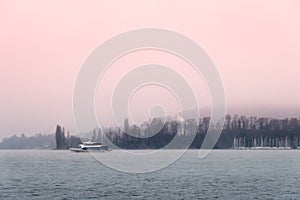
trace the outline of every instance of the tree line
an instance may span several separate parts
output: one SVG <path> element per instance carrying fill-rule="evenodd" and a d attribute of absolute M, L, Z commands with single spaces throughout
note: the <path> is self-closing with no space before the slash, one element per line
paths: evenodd
<path fill-rule="evenodd" d="M 78 137 L 69 134 L 69 131 L 65 136 L 65 129 L 59 125 L 57 125 L 56 130 L 54 134 L 48 134 L 50 135 L 42 134 L 40 133 L 33 136 L 25 136 L 25 134 L 21 134 L 21 136 L 14 135 L 10 137 L 4 138 L 0 144 L 0 149 L 67 149 L 73 147 L 77 147 L 81 143 L 81 139 Z"/>
<path fill-rule="evenodd" d="M 67 136 L 65 136 L 65 128 L 60 126 L 61 125 L 57 125 L 55 133 L 56 149 L 65 149 L 74 148 L 78 147 L 81 142 L 81 139 L 78 137 L 71 135 L 71 137 L 69 131 L 67 132 Z"/>
<path fill-rule="evenodd" d="M 185 120 L 178 120 L 168 121 L 164 123 L 161 119 L 155 118 L 148 122 L 143 123 L 139 126 L 135 125 L 129 125 L 128 120 L 125 118 L 123 128 L 113 128 L 95 129 L 90 134 L 93 138 L 97 138 L 104 143 L 108 140 L 119 147 L 127 149 L 154 149 L 161 148 L 168 144 L 175 136 L 183 141 L 190 137 L 195 137 L 190 147 L 191 149 L 200 148 L 206 135 L 209 126 L 218 126 L 210 123 L 210 117 L 205 117 L 198 120 L 193 119 Z M 300 120 L 297 118 L 291 118 L 279 119 L 264 117 L 258 117 L 254 116 L 250 117 L 235 115 L 226 115 L 222 133 L 214 148 L 224 149 L 244 147 L 288 147 L 295 148 L 300 147 Z M 179 143 L 173 148 L 186 148 Z M 150 137 L 143 137 L 150 135 L 157 130 L 157 134 Z"/>
<path fill-rule="evenodd" d="M 25 136 L 25 134 L 21 134 L 21 136 L 14 135 L 10 137 L 4 138 L 0 144 L 0 149 L 51 149 L 55 148 L 56 145 L 54 135 L 52 134 L 47 135 L 39 133 L 33 136 Z"/>
<path fill-rule="evenodd" d="M 129 125 L 128 120 L 124 119 L 124 124 L 122 128 L 114 127 L 106 127 L 102 129 L 96 128 L 86 134 L 82 134 L 80 138 L 72 135 L 59 125 L 57 125 L 54 135 L 49 135 L 37 134 L 34 136 L 27 137 L 23 134 L 20 136 L 13 135 L 12 137 L 5 138 L 0 144 L 0 148 L 5 149 L 28 149 L 39 148 L 62 149 L 67 149 L 73 147 L 77 147 L 81 142 L 90 140 L 96 142 L 101 142 L 105 144 L 112 143 L 121 148 L 126 149 L 156 149 L 161 148 L 170 143 L 176 136 L 179 141 L 184 141 L 188 139 L 193 139 L 190 148 L 195 149 L 200 148 L 206 135 L 209 126 L 218 126 L 210 123 L 210 117 L 204 117 L 198 120 L 193 119 L 183 120 L 173 120 L 164 122 L 158 118 L 153 119 L 140 125 Z M 254 116 L 250 117 L 234 115 L 226 115 L 222 133 L 214 148 L 220 149 L 241 148 L 264 147 L 285 147 L 296 148 L 300 147 L 300 120 L 297 118 L 290 118 L 280 119 L 264 117 L 258 117 Z M 185 146 L 179 142 L 171 148 L 185 148 Z"/>

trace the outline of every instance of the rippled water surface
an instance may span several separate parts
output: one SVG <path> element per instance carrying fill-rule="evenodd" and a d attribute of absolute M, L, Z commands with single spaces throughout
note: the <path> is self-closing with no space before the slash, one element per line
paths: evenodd
<path fill-rule="evenodd" d="M 201 160 L 197 158 L 198 151 L 189 151 L 179 160 L 165 169 L 145 174 L 129 174 L 116 171 L 104 166 L 87 153 L 72 153 L 68 151 L 48 151 L 28 150 L 24 151 L 2 150 L 0 154 L 0 199 L 281 199 L 300 199 L 300 151 L 295 150 L 277 151 L 269 150 L 261 151 L 257 150 L 249 151 L 220 150 L 214 151 L 207 157 Z M 106 153 L 113 158 L 120 159 L 120 151 Z M 167 153 L 172 154 L 175 150 L 171 150 Z"/>

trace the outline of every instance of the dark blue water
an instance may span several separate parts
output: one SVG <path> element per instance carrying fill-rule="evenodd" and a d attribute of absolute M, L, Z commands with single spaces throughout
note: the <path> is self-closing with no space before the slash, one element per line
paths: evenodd
<path fill-rule="evenodd" d="M 68 151 L 40 151 L 36 150 L 24 151 L 11 151 L 1 150 L 0 155 L 0 199 L 126 199 L 279 199 L 300 199 L 300 151 L 292 150 L 281 151 L 277 150 L 247 151 L 222 150 L 214 151 L 207 157 L 201 160 L 197 158 L 198 151 L 189 151 L 178 161 L 163 170 L 144 174 L 129 174 L 116 171 L 102 165 L 88 153 L 72 153 Z M 116 150 L 108 155 L 120 159 Z"/>

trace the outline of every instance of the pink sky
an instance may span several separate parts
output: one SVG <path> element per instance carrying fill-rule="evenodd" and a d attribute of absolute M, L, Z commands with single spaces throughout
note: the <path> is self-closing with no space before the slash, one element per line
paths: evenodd
<path fill-rule="evenodd" d="M 0 103 L 0 139 L 8 135 L 24 133 L 31 134 L 40 132 L 47 133 L 53 132 L 56 124 L 61 124 L 74 132 L 74 126 L 72 114 L 72 93 L 75 80 L 81 65 L 93 49 L 112 36 L 128 30 L 147 27 L 164 28 L 173 30 L 187 35 L 203 47 L 215 64 L 221 74 L 226 92 L 227 106 L 274 107 L 300 107 L 300 93 L 298 88 L 300 84 L 300 3 L 296 0 L 270 0 L 202 1 L 197 0 L 191 1 L 156 0 L 148 1 L 143 0 L 129 1 L 40 1 L 11 1 L 1 0 L 0 5 L 0 87 L 1 94 Z M 176 63 L 163 55 L 158 58 L 165 58 L 165 63 Z M 146 61 L 150 58 L 145 54 L 137 61 Z M 207 100 L 200 102 L 206 105 Z"/>

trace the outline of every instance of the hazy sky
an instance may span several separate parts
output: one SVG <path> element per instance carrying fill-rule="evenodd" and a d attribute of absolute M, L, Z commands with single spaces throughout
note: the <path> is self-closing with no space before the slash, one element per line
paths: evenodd
<path fill-rule="evenodd" d="M 1 0 L 0 5 L 0 87 L 1 94 L 0 103 L 0 139 L 8 135 L 24 133 L 31 134 L 40 132 L 47 133 L 53 132 L 56 124 L 61 124 L 74 132 L 74 126 L 72 112 L 72 93 L 75 81 L 81 65 L 93 49 L 112 36 L 125 31 L 145 27 L 166 28 L 185 34 L 202 46 L 211 58 L 220 72 L 225 88 L 228 107 L 240 107 L 253 113 L 262 113 L 261 108 L 268 107 L 276 108 L 289 107 L 288 111 L 283 115 L 294 115 L 296 108 L 300 109 L 300 93 L 298 88 L 300 84 L 300 1 L 282 0 L 241 0 L 231 1 L 227 0 L 187 1 L 160 0 L 110 1 L 25 1 Z M 154 60 L 172 65 L 179 70 L 182 65 L 176 59 L 162 53 L 148 51 L 141 54 L 130 55 L 114 65 L 126 65 L 130 67 L 131 62 L 135 65 Z M 145 94 L 141 93 L 136 96 L 135 105 L 143 108 L 144 104 L 138 103 L 140 99 L 145 99 Z M 205 92 L 199 95 L 202 105 L 206 106 L 208 101 Z M 113 71 L 106 79 L 117 80 L 117 73 Z M 162 97 L 166 93 L 157 88 L 156 92 Z M 97 97 L 101 98 L 106 93 L 97 93 Z M 150 95 L 155 88 L 148 88 Z M 148 96 L 149 104 L 154 102 Z M 203 82 L 199 81 L 200 89 Z M 190 77 L 192 82 L 197 80 Z"/>

